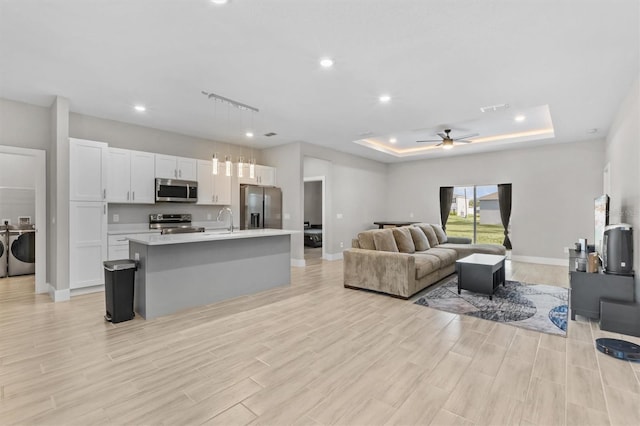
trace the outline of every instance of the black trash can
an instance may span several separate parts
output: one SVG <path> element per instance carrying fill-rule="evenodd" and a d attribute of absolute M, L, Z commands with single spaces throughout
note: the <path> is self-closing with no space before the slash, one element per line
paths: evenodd
<path fill-rule="evenodd" d="M 115 323 L 131 320 L 135 316 L 133 308 L 134 298 L 134 282 L 137 265 L 135 260 L 124 259 L 103 262 L 105 273 L 105 289 L 106 311 L 105 320 Z"/>

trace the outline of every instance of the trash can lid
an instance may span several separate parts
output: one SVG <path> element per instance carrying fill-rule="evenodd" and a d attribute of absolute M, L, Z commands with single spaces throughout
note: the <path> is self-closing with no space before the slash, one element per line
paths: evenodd
<path fill-rule="evenodd" d="M 135 260 L 127 259 L 123 259 L 119 260 L 104 261 L 103 264 L 105 269 L 109 271 L 113 271 L 133 269 L 137 269 L 137 263 Z"/>

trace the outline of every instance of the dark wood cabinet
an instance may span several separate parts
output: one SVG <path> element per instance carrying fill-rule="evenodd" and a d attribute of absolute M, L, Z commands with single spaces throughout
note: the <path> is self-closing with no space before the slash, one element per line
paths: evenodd
<path fill-rule="evenodd" d="M 635 297 L 634 292 L 634 277 L 621 275 L 606 274 L 601 271 L 594 273 L 581 272 L 576 270 L 576 259 L 586 259 L 586 254 L 574 250 L 570 250 L 569 266 L 570 282 L 570 299 L 571 319 L 575 321 L 575 314 L 594 319 L 600 319 L 600 298 L 612 301 L 629 302 L 633 302 Z"/>

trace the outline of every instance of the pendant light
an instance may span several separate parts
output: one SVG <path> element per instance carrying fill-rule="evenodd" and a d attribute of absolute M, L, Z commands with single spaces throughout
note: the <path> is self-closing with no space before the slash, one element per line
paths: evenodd
<path fill-rule="evenodd" d="M 218 172 L 219 161 L 217 153 L 214 153 L 212 159 L 212 174 L 217 176 Z"/>
<path fill-rule="evenodd" d="M 238 159 L 237 168 L 238 166 L 238 177 L 242 178 L 243 177 L 243 173 L 244 157 L 242 156 L 241 155 Z"/>
<path fill-rule="evenodd" d="M 251 179 L 255 179 L 255 158 L 252 157 L 249 162 L 249 178 Z"/>
<path fill-rule="evenodd" d="M 226 173 L 225 173 L 227 177 L 231 177 L 232 175 L 232 167 L 231 156 L 227 155 L 225 158 L 225 163 Z"/>

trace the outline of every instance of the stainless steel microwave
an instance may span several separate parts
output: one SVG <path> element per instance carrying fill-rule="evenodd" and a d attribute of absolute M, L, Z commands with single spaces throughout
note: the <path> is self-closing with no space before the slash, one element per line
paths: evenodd
<path fill-rule="evenodd" d="M 155 183 L 155 187 L 156 193 L 155 198 L 156 202 L 172 202 L 193 203 L 197 202 L 197 181 L 191 181 L 170 179 L 156 178 Z"/>

